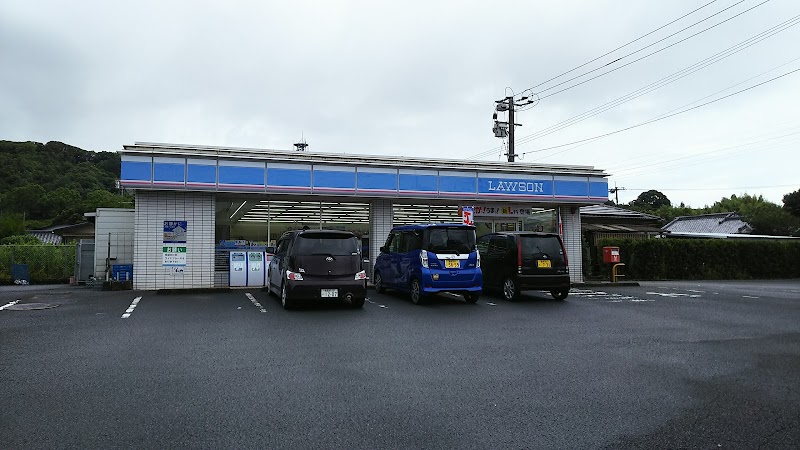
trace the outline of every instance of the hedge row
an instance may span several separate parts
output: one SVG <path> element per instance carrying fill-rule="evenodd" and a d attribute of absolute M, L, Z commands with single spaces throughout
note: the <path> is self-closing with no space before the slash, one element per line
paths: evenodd
<path fill-rule="evenodd" d="M 800 278 L 800 242 L 796 241 L 735 240 L 721 239 L 692 239 L 655 238 L 642 240 L 622 239 L 604 239 L 599 242 L 599 247 L 608 246 L 620 247 L 621 261 L 626 264 L 624 271 L 627 279 L 648 280 L 703 279 L 755 279 Z"/>
<path fill-rule="evenodd" d="M 67 282 L 74 272 L 75 258 L 75 245 L 1 245 L 0 250 L 0 284 L 6 284 L 13 283 L 11 270 L 12 264 L 27 264 L 31 283 L 56 283 Z"/>

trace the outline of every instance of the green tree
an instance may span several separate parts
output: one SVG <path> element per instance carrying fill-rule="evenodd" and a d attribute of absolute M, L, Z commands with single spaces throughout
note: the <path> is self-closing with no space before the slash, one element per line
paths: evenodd
<path fill-rule="evenodd" d="M 708 208 L 708 212 L 716 213 L 725 212 L 738 212 L 753 228 L 753 234 L 759 234 L 781 236 L 788 236 L 794 234 L 800 226 L 800 219 L 793 216 L 776 204 L 765 200 L 762 195 L 756 196 L 745 194 L 739 196 L 733 195 L 729 198 L 723 198 Z"/>
<path fill-rule="evenodd" d="M 631 206 L 649 211 L 653 211 L 665 205 L 667 206 L 671 206 L 670 200 L 662 192 L 655 190 L 647 190 L 649 191 L 642 192 L 636 199 L 631 202 Z"/>
<path fill-rule="evenodd" d="M 0 214 L 0 240 L 9 236 L 23 234 L 25 233 L 25 228 L 22 214 L 12 214 L 6 213 L 4 214 Z"/>
<path fill-rule="evenodd" d="M 783 209 L 787 212 L 791 214 L 796 217 L 800 217 L 800 188 L 798 190 L 788 194 L 784 195 L 783 200 Z"/>

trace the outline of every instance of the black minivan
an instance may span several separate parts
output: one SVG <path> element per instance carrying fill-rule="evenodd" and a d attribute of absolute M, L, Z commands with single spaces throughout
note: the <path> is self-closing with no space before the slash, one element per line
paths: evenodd
<path fill-rule="evenodd" d="M 558 234 L 526 232 L 503 232 L 488 234 L 480 237 L 477 242 L 478 249 L 481 254 L 484 290 L 499 290 L 505 299 L 516 302 L 521 290 L 538 290 L 549 291 L 556 300 L 563 300 L 569 295 L 570 281 L 567 255 L 561 238 Z"/>
<path fill-rule="evenodd" d="M 345 301 L 355 308 L 363 307 L 366 296 L 366 273 L 362 266 L 361 242 L 353 233 L 333 230 L 298 230 L 284 233 L 277 243 L 276 252 L 270 263 L 268 288 L 270 292 L 279 296 L 283 307 L 289 310 L 298 300 L 324 300 Z"/>

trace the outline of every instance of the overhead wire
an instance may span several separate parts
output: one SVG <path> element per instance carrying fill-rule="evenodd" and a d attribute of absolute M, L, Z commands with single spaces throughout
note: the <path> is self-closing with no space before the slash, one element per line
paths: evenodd
<path fill-rule="evenodd" d="M 540 97 L 540 99 L 545 99 L 574 88 L 633 64 L 661 52 L 690 39 L 698 35 L 706 32 L 718 26 L 744 14 L 770 1 L 771 0 L 765 0 L 760 3 L 750 8 L 713 25 L 703 30 L 677 41 L 641 57 L 622 65 L 616 67 L 612 69 L 549 94 Z M 584 75 L 560 83 L 538 93 L 540 93 L 574 80 Z M 586 75 L 602 68 L 602 67 L 583 74 Z"/>
<path fill-rule="evenodd" d="M 604 104 L 562 121 L 516 140 L 515 145 L 521 145 L 561 130 L 635 99 L 675 82 L 744 50 L 764 40 L 790 28 L 800 23 L 800 14 L 751 37 L 735 45 L 673 73 L 670 75 Z M 469 157 L 468 159 L 477 159 L 495 153 L 500 147 L 495 147 Z"/>
<path fill-rule="evenodd" d="M 609 63 L 541 90 L 536 93 L 540 93 L 546 92 L 595 72 L 664 41 L 679 34 L 728 10 L 744 2 L 746 0 L 741 0 L 705 18 L 686 27 L 641 48 L 620 57 Z M 627 66 L 660 52 L 710 30 L 750 11 L 770 1 L 771 0 L 765 0 L 760 3 L 698 32 L 664 47 L 656 51 L 623 65 L 619 66 L 612 70 L 599 75 L 598 77 Z M 597 78 L 595 77 L 559 91 L 542 97 L 546 98 Z"/>
<path fill-rule="evenodd" d="M 534 86 L 528 89 L 534 89 L 551 81 L 573 72 L 617 51 L 646 37 L 700 10 L 716 2 L 718 0 L 713 0 L 685 14 L 680 17 L 669 22 L 633 40 L 595 58 L 574 68 L 560 74 Z"/>
<path fill-rule="evenodd" d="M 516 144 L 520 145 L 561 130 L 567 127 L 606 111 L 677 81 L 727 58 L 800 23 L 800 14 L 786 21 L 722 51 L 659 80 L 616 99 L 599 106 L 593 109 L 551 126 L 517 140 Z"/>
<path fill-rule="evenodd" d="M 634 125 L 610 132 L 560 145 L 552 146 L 530 151 L 524 152 L 524 154 L 536 153 L 552 149 L 560 148 L 583 142 L 592 141 L 633 129 L 685 113 L 717 102 L 742 93 L 792 74 L 800 70 L 799 68 L 782 74 L 778 76 L 716 99 L 688 108 L 684 107 L 703 100 L 703 98 L 671 111 L 676 111 L 677 109 L 686 108 L 672 113 L 667 113 L 657 117 Z M 731 86 L 704 98 L 712 96 L 731 88 Z M 736 84 L 742 84 L 748 80 Z"/>

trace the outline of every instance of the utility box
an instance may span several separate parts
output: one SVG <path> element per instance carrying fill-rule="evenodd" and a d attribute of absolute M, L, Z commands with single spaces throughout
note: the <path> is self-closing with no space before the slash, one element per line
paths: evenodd
<path fill-rule="evenodd" d="M 618 263 L 621 261 L 620 256 L 620 252 L 619 247 L 607 247 L 603 247 L 603 263 Z"/>
<path fill-rule="evenodd" d="M 265 275 L 264 252 L 247 251 L 247 286 L 263 287 L 265 283 Z"/>
<path fill-rule="evenodd" d="M 230 267 L 229 268 L 229 286 L 234 287 L 242 287 L 247 286 L 247 269 L 246 252 L 242 251 L 231 251 L 229 258 Z"/>

